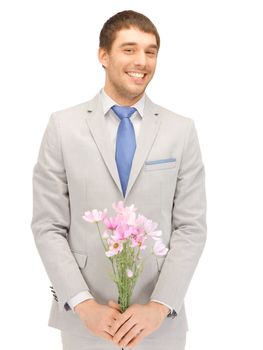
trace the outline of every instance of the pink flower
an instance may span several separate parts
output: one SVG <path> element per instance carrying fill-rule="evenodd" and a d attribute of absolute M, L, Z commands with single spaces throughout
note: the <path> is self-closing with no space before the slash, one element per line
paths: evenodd
<path fill-rule="evenodd" d="M 122 243 L 117 241 L 110 241 L 110 243 L 109 250 L 105 252 L 105 253 L 107 257 L 111 257 L 117 254 L 122 251 L 123 247 Z"/>
<path fill-rule="evenodd" d="M 136 222 L 136 214 L 133 212 L 129 212 L 126 214 L 127 224 L 130 225 L 134 226 Z"/>
<path fill-rule="evenodd" d="M 114 232 L 114 235 L 113 233 L 112 238 L 114 241 L 125 240 L 129 237 L 131 233 L 128 226 L 126 225 L 119 225 Z"/>
<path fill-rule="evenodd" d="M 115 203 L 112 204 L 113 209 L 118 213 L 122 214 L 124 209 L 124 203 L 121 201 L 120 200 L 117 204 Z"/>
<path fill-rule="evenodd" d="M 129 206 L 125 207 L 124 204 L 124 202 L 120 201 L 116 204 L 114 202 L 112 206 L 116 213 L 120 215 L 116 215 L 121 217 L 118 218 L 126 221 L 125 222 L 129 225 L 135 225 L 136 216 L 135 211 L 138 209 L 136 208 L 135 208 L 134 204 L 128 207 Z"/>
<path fill-rule="evenodd" d="M 136 225 L 139 226 L 143 226 L 145 222 L 147 219 L 146 217 L 140 214 L 139 214 L 136 221 Z"/>
<path fill-rule="evenodd" d="M 141 235 L 140 231 L 137 227 L 131 226 L 128 227 L 129 236 L 135 237 L 139 237 L 137 236 Z"/>
<path fill-rule="evenodd" d="M 91 210 L 93 211 L 86 211 L 84 214 L 83 219 L 88 222 L 93 223 L 102 221 L 106 216 L 107 210 L 107 209 L 102 210 L 104 211 L 99 211 L 96 209 Z"/>
<path fill-rule="evenodd" d="M 143 235 L 136 235 L 138 236 L 133 236 L 132 239 L 131 245 L 130 245 L 132 248 L 137 246 L 142 250 L 143 250 L 147 247 L 144 245 L 144 241 L 148 238 Z"/>
<path fill-rule="evenodd" d="M 166 248 L 164 244 L 161 240 L 157 240 L 154 245 L 153 250 L 155 255 L 158 256 L 163 256 L 167 254 L 168 250 L 168 248 Z"/>
<path fill-rule="evenodd" d="M 106 227 L 110 230 L 115 230 L 118 226 L 120 223 L 120 219 L 117 217 L 105 217 L 103 221 Z"/>
<path fill-rule="evenodd" d="M 150 234 L 155 231 L 155 230 L 157 227 L 159 225 L 151 220 L 145 218 L 144 225 L 145 232 L 148 234 Z"/>
<path fill-rule="evenodd" d="M 128 213 L 134 212 L 138 209 L 136 208 L 135 207 L 133 203 L 130 207 L 125 207 L 123 201 L 119 201 L 117 204 L 113 203 L 112 206 L 115 211 L 120 214 L 124 215 Z"/>

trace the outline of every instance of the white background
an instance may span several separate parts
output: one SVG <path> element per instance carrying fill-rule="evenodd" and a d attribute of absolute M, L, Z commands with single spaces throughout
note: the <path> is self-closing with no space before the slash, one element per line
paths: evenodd
<path fill-rule="evenodd" d="M 263 173 L 262 169 L 263 67 L 262 39 L 263 27 L 262 1 L 207 0 L 191 1 L 99 1 L 49 1 L 9 1 L 1 2 L 0 15 L 1 54 L 0 76 L 1 92 L 0 171 L 1 235 L 0 273 L 1 283 L 1 330 L 0 347 L 6 349 L 61 349 L 59 332 L 47 326 L 51 296 L 48 279 L 36 250 L 30 228 L 32 209 L 32 173 L 45 127 L 52 112 L 84 102 L 93 97 L 104 84 L 104 72 L 97 60 L 98 35 L 103 23 L 112 15 L 120 10 L 131 9 L 143 12 L 156 24 L 161 36 L 161 47 L 156 75 L 148 89 L 148 96 L 157 103 L 195 120 L 206 170 L 208 241 L 187 295 L 186 304 L 189 326 L 187 350 L 263 349 L 262 330 L 262 269 L 263 265 L 262 252 L 262 192 Z"/>

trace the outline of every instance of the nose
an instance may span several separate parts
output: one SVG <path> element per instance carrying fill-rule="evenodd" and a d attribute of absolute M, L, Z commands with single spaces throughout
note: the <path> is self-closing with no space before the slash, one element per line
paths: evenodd
<path fill-rule="evenodd" d="M 135 57 L 134 58 L 134 63 L 136 66 L 140 66 L 144 67 L 146 64 L 146 55 L 144 51 L 142 50 L 138 50 L 136 53 Z"/>

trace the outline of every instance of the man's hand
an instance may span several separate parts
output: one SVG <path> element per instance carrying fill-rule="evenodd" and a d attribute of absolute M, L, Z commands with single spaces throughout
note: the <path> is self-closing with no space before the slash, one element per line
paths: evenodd
<path fill-rule="evenodd" d="M 109 305 L 112 303 L 112 307 L 105 305 L 98 304 L 94 299 L 86 300 L 75 306 L 74 311 L 78 315 L 85 325 L 94 335 L 99 336 L 108 340 L 112 341 L 113 339 L 111 332 L 111 328 L 115 321 L 121 313 L 120 312 L 117 304 L 112 301 L 109 302 Z"/>
<path fill-rule="evenodd" d="M 131 305 L 123 314 L 118 314 L 116 320 L 113 324 L 111 328 L 110 333 L 112 335 L 114 343 L 121 347 L 127 347 L 131 348 L 135 346 L 146 336 L 150 334 L 158 328 L 169 313 L 169 308 L 162 304 L 155 302 L 151 301 L 145 305 L 135 304 Z M 113 306 L 112 301 L 110 306 Z"/>

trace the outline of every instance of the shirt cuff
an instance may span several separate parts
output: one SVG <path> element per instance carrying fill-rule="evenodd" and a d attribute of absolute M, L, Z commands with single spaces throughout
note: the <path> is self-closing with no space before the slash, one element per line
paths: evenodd
<path fill-rule="evenodd" d="M 169 305 L 168 305 L 165 303 L 158 300 L 151 299 L 151 301 L 153 301 L 164 305 L 168 307 L 169 308 L 171 313 L 172 313 L 174 309 Z"/>
<path fill-rule="evenodd" d="M 90 299 L 94 299 L 88 291 L 82 291 L 76 295 L 67 302 L 74 314 L 74 307 L 80 303 L 86 300 Z"/>

